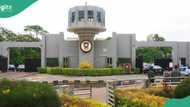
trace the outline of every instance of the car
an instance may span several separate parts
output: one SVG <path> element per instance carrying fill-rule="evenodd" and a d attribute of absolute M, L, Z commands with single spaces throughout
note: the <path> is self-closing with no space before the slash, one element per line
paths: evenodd
<path fill-rule="evenodd" d="M 151 68 L 152 64 L 147 63 L 143 63 L 143 71 L 146 72 Z"/>
<path fill-rule="evenodd" d="M 158 74 L 162 75 L 164 70 L 163 69 L 161 66 L 157 65 L 153 65 L 153 71 L 157 74 Z"/>
<path fill-rule="evenodd" d="M 16 69 L 15 65 L 11 64 L 8 65 L 8 70 L 15 71 Z"/>
<path fill-rule="evenodd" d="M 151 70 L 155 72 L 155 74 L 157 74 L 162 75 L 164 70 L 161 66 L 152 64 L 150 65 L 148 65 L 146 69 L 144 69 L 147 74 L 150 70 Z"/>
<path fill-rule="evenodd" d="M 19 66 L 18 64 L 17 71 L 24 71 L 25 69 L 25 65 L 24 64 L 20 64 Z"/>
<path fill-rule="evenodd" d="M 189 76 L 190 74 L 190 70 L 187 66 L 183 66 L 179 68 L 180 74 L 185 76 Z"/>

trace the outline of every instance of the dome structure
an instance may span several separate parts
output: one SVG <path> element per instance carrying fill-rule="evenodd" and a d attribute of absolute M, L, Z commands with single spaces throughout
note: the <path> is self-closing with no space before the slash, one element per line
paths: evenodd
<path fill-rule="evenodd" d="M 85 5 L 83 6 L 77 6 L 72 8 L 71 7 L 69 11 L 68 24 L 68 30 L 69 32 L 73 32 L 77 34 L 91 33 L 96 34 L 100 32 L 102 32 L 106 30 L 105 27 L 105 13 L 104 9 L 96 6 Z"/>

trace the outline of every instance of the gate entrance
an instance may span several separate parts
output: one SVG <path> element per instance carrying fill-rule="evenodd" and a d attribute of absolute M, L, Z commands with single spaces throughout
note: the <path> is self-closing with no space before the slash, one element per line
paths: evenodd
<path fill-rule="evenodd" d="M 164 59 L 156 59 L 154 60 L 154 64 L 157 65 L 161 66 L 163 69 L 167 69 L 171 67 L 169 66 L 170 62 L 172 62 L 172 59 L 168 58 Z"/>
<path fill-rule="evenodd" d="M 9 59 L 8 63 L 12 65 L 16 65 L 15 66 L 16 71 L 34 72 L 36 72 L 38 67 L 42 66 L 41 65 L 41 49 L 39 48 L 27 47 L 23 47 L 15 48 L 17 47 L 12 47 L 7 49 L 9 49 Z"/>
<path fill-rule="evenodd" d="M 37 72 L 37 68 L 41 66 L 41 59 L 26 59 L 25 62 L 25 71 L 28 72 Z"/>
<path fill-rule="evenodd" d="M 141 73 L 142 71 L 143 73 L 143 56 L 138 56 L 136 59 L 136 68 L 139 68 Z"/>
<path fill-rule="evenodd" d="M 172 48 L 170 47 L 154 47 L 148 46 L 150 47 L 141 47 L 136 49 L 136 67 L 140 69 L 140 71 L 147 71 L 151 69 L 152 68 L 156 70 L 162 70 L 162 71 L 170 68 L 170 64 L 172 64 Z"/>
<path fill-rule="evenodd" d="M 7 66 L 8 68 L 7 62 L 8 62 L 6 57 L 2 56 L 0 56 L 0 71 L 5 72 L 7 71 Z"/>

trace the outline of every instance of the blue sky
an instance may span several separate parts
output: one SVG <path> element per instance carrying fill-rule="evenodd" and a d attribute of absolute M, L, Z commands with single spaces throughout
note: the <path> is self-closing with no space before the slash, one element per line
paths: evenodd
<path fill-rule="evenodd" d="M 71 7 L 79 5 L 84 5 L 87 1 L 89 5 L 94 5 L 105 8 L 106 14 L 106 25 L 107 31 L 98 35 L 98 37 L 104 37 L 111 36 L 112 32 L 123 33 L 135 33 L 137 36 L 137 40 L 146 40 L 146 36 L 152 33 L 158 33 L 169 41 L 190 41 L 190 11 L 189 13 L 190 7 L 190 1 L 186 0 L 40 0 L 35 3 L 24 11 L 16 16 L 9 18 L 4 19 L 0 19 L 0 25 L 12 30 L 16 32 L 24 33 L 23 29 L 25 25 L 34 25 L 39 24 L 51 33 L 55 33 L 64 32 L 66 37 L 72 37 L 74 34 L 67 32 L 68 11 Z"/>

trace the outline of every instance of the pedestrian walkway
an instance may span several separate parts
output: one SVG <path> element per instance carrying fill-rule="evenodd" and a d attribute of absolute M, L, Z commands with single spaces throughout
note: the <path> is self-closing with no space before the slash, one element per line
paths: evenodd
<path fill-rule="evenodd" d="M 143 74 L 127 75 L 121 75 L 105 76 L 72 76 L 56 75 L 45 74 L 41 74 L 34 72 L 31 73 L 27 72 L 8 72 L 4 73 L 0 73 L 0 79 L 4 78 L 11 79 L 22 80 L 37 81 L 41 82 L 42 81 L 46 81 L 51 82 L 55 80 L 60 80 L 58 81 L 67 80 L 72 81 L 77 80 L 84 81 L 88 80 L 92 81 L 105 80 L 103 81 L 110 80 L 123 80 L 140 79 L 147 79 L 147 76 Z"/>

